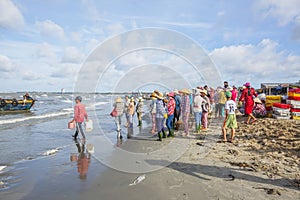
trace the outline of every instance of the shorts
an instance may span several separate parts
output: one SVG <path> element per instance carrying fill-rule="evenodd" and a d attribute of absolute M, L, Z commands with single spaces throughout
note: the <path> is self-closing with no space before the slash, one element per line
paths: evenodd
<path fill-rule="evenodd" d="M 236 115 L 234 114 L 229 114 L 226 120 L 225 125 L 226 128 L 235 128 L 239 127 L 237 125 Z"/>

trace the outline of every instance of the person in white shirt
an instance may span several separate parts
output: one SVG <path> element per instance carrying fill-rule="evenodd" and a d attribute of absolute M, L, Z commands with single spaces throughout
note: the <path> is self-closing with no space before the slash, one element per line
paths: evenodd
<path fill-rule="evenodd" d="M 196 89 L 195 96 L 193 102 L 193 110 L 195 119 L 195 123 L 196 133 L 199 133 L 201 129 L 201 123 L 203 109 L 202 111 L 202 105 L 206 103 L 206 101 L 202 98 L 200 94 L 202 90 Z"/>
<path fill-rule="evenodd" d="M 235 101 L 231 100 L 232 93 L 230 92 L 226 92 L 225 95 L 227 99 L 226 103 L 225 104 L 225 114 L 226 114 L 222 129 L 223 135 L 223 142 L 227 142 L 226 128 L 230 128 L 231 130 L 231 137 L 229 141 L 229 142 L 233 142 L 235 134 L 235 128 L 237 128 L 237 123 L 236 116 L 235 112 L 237 108 Z"/>

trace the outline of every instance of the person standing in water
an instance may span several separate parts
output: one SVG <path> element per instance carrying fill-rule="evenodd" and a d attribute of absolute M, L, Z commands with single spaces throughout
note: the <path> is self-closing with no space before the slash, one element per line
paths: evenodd
<path fill-rule="evenodd" d="M 82 102 L 82 98 L 81 96 L 77 96 L 75 99 L 76 105 L 74 107 L 74 117 L 72 121 L 70 122 L 75 122 L 76 124 L 76 131 L 74 135 L 73 136 L 76 140 L 78 135 L 80 132 L 84 140 L 85 138 L 86 140 L 85 134 L 83 128 L 83 126 L 84 118 L 87 122 L 88 120 L 88 116 L 85 107 L 85 105 L 80 102 Z"/>
<path fill-rule="evenodd" d="M 113 103 L 114 108 L 117 112 L 117 114 L 115 118 L 115 121 L 117 129 L 118 135 L 117 137 L 120 138 L 122 137 L 120 131 L 121 133 L 121 121 L 123 120 L 121 120 L 124 113 L 125 107 L 125 105 L 122 98 L 121 97 L 117 97 L 115 100 L 114 105 Z"/>
<path fill-rule="evenodd" d="M 130 101 L 128 108 L 126 109 L 128 109 L 127 113 L 128 111 L 129 121 L 129 126 L 127 127 L 132 128 L 133 128 L 133 119 L 135 106 L 134 101 L 135 103 L 134 98 L 131 98 Z"/>
<path fill-rule="evenodd" d="M 128 128 L 130 123 L 129 122 L 130 117 L 129 114 L 128 109 L 129 111 L 128 107 L 129 109 L 130 99 L 128 95 L 126 95 L 125 98 L 125 109 L 126 123 L 125 127 Z"/>
<path fill-rule="evenodd" d="M 164 126 L 165 118 L 166 120 L 168 116 L 166 110 L 166 109 L 164 105 L 164 98 L 162 93 L 161 92 L 157 92 L 156 97 L 157 98 L 156 105 L 156 123 L 158 134 L 158 141 L 162 141 L 162 138 L 166 138 L 166 134 L 164 130 Z"/>
<path fill-rule="evenodd" d="M 142 125 L 142 121 L 143 107 L 144 103 L 143 105 L 143 99 L 144 98 L 140 97 L 139 96 L 138 101 L 136 108 L 137 115 L 138 121 L 138 126 L 141 127 Z"/>
<path fill-rule="evenodd" d="M 150 112 L 152 121 L 152 125 L 151 134 L 154 134 L 156 131 L 156 101 L 157 101 L 155 92 L 154 92 L 149 96 L 151 97 Z"/>

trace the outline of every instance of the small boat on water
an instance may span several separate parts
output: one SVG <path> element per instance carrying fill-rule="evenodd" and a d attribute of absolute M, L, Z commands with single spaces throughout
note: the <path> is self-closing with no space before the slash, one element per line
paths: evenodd
<path fill-rule="evenodd" d="M 28 100 L 24 100 L 10 99 L 0 99 L 0 112 L 7 111 L 27 111 L 31 109 L 35 102 L 36 101 L 32 99 Z"/>

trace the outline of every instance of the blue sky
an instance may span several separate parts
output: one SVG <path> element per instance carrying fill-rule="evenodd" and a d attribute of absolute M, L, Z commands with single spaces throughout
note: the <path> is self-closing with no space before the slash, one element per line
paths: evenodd
<path fill-rule="evenodd" d="M 107 1 L 85 0 L 25 0 L 0 0 L 0 72 L 1 92 L 14 91 L 59 91 L 61 87 L 71 92 L 79 70 L 88 55 L 102 42 L 111 37 L 130 30 L 151 27 L 165 28 L 177 31 L 191 38 L 201 46 L 214 63 L 223 80 L 229 80 L 231 84 L 239 85 L 249 80 L 257 88 L 261 82 L 297 82 L 300 78 L 300 0 L 294 0 L 198 0 L 181 1 L 177 0 L 144 1 L 114 0 Z M 129 65 L 135 65 L 137 60 L 144 61 L 137 63 L 146 65 L 149 60 L 143 58 L 146 54 L 139 53 L 124 58 Z M 113 66 L 112 72 L 121 75 L 119 69 L 123 65 Z"/>

